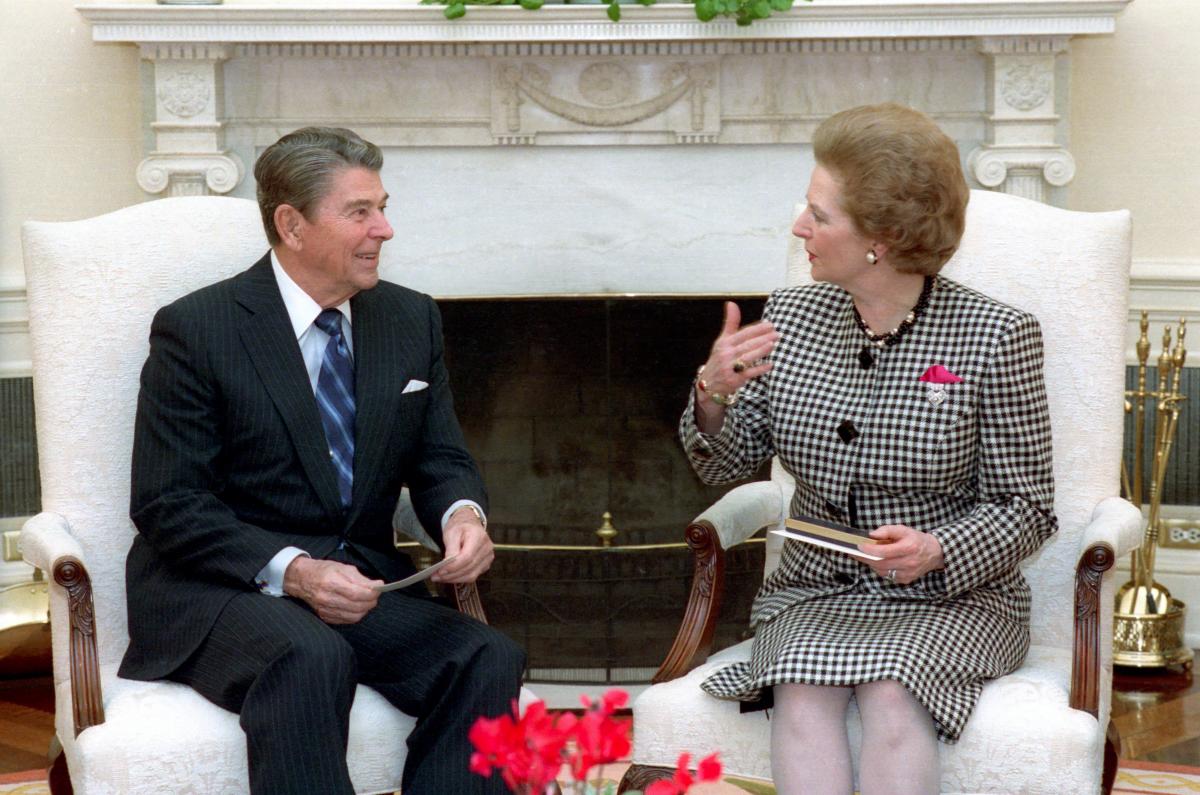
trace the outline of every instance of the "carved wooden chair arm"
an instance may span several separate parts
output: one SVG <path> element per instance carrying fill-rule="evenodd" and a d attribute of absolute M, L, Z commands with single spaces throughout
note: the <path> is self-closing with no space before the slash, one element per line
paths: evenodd
<path fill-rule="evenodd" d="M 486 624 L 487 620 L 476 583 L 468 583 L 445 586 L 443 592 L 447 594 L 459 611 L 476 619 L 482 623 Z"/>
<path fill-rule="evenodd" d="M 1098 504 L 1083 534 L 1074 587 L 1074 628 L 1069 706 L 1084 711 L 1099 719 L 1101 692 L 1101 618 L 1106 614 L 1101 605 L 1103 577 L 1118 559 L 1140 543 L 1143 526 L 1141 512 L 1125 500 L 1113 496 Z M 1120 738 L 1111 717 L 1107 725 L 1101 785 L 1103 794 L 1111 792 L 1116 775 Z"/>
<path fill-rule="evenodd" d="M 1099 717 L 1101 650 L 1100 613 L 1101 583 L 1104 572 L 1113 566 L 1117 557 L 1112 547 L 1101 543 L 1092 546 L 1085 550 L 1077 565 L 1074 594 L 1074 642 L 1070 697 L 1070 707 L 1091 713 L 1095 717 Z"/>
<path fill-rule="evenodd" d="M 66 594 L 65 628 L 51 627 L 55 635 L 66 633 L 69 652 L 68 668 L 75 736 L 90 727 L 105 722 L 98 658 L 95 611 L 90 576 L 84 563 L 84 552 L 79 542 L 71 533 L 69 521 L 63 516 L 50 511 L 44 511 L 28 519 L 22 528 L 21 547 L 23 556 L 28 563 L 45 572 Z M 51 591 L 51 606 L 60 605 L 61 596 Z"/>
<path fill-rule="evenodd" d="M 1084 711 L 1099 719 L 1101 653 L 1100 603 L 1103 574 L 1115 564 L 1116 555 L 1112 547 L 1105 543 L 1096 543 L 1084 550 L 1077 566 L 1074 593 L 1074 633 L 1069 706 Z M 1115 779 L 1120 739 L 1110 718 L 1106 731 L 1102 780 L 1102 793 L 1110 793 Z"/>
<path fill-rule="evenodd" d="M 693 578 L 686 610 L 676 637 L 664 661 L 651 680 L 656 684 L 680 677 L 703 662 L 711 651 L 712 640 L 724 589 L 725 556 L 716 528 L 707 520 L 699 519 L 688 526 L 685 536 L 688 545 L 692 551 L 694 562 Z"/>
<path fill-rule="evenodd" d="M 684 617 L 674 643 L 652 681 L 658 683 L 680 677 L 706 660 L 711 650 L 712 640 L 724 590 L 725 559 L 724 550 L 736 546 L 752 536 L 761 528 L 775 525 L 782 521 L 786 501 L 780 483 L 768 480 L 742 484 L 732 489 L 706 510 L 687 527 L 684 538 L 693 552 L 694 564 L 693 580 Z"/>
<path fill-rule="evenodd" d="M 1141 542 L 1143 520 L 1140 511 L 1126 500 L 1114 496 L 1101 501 L 1096 507 L 1081 539 L 1080 554 L 1076 570 L 1074 594 L 1074 630 L 1070 706 L 1098 717 L 1100 696 L 1101 641 L 1100 620 L 1102 612 L 1100 601 L 1103 576 L 1118 560 Z"/>
<path fill-rule="evenodd" d="M 69 637 L 69 665 L 75 736 L 89 727 L 103 723 L 105 719 L 97 647 L 95 612 L 90 575 L 82 562 L 73 556 L 63 556 L 54 563 L 52 574 L 53 580 L 68 592 Z"/>

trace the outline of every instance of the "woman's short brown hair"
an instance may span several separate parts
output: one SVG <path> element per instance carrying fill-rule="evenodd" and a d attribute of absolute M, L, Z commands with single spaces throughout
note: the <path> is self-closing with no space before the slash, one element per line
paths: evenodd
<path fill-rule="evenodd" d="M 862 234 L 888 244 L 890 261 L 898 271 L 935 275 L 955 251 L 962 236 L 969 193 L 955 143 L 925 114 L 896 103 L 854 107 L 833 115 L 820 124 L 814 135 L 814 152 L 817 163 L 833 173 L 841 184 L 842 206 Z"/>

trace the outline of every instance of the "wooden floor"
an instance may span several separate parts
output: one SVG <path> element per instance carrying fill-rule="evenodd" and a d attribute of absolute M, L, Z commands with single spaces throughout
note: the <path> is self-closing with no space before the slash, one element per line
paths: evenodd
<path fill-rule="evenodd" d="M 1192 668 L 1175 667 L 1167 669 L 1116 668 L 1114 674 L 1113 721 L 1121 737 L 1120 757 L 1124 759 L 1159 762 L 1200 767 L 1200 686 L 1194 678 Z"/>
<path fill-rule="evenodd" d="M 45 767 L 50 739 L 54 733 L 54 703 L 51 679 L 47 676 L 35 678 L 0 680 L 0 774 L 23 771 Z"/>
<path fill-rule="evenodd" d="M 1200 687 L 1188 669 L 1157 670 L 1117 669 L 1114 678 L 1113 718 L 1122 738 L 1121 759 L 1200 766 Z M 44 767 L 48 745 L 53 734 L 53 696 L 50 677 L 0 680 L 0 774 Z"/>

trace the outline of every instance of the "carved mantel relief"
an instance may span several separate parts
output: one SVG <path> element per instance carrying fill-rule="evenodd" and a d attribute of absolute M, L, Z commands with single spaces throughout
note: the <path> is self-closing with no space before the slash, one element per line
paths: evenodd
<path fill-rule="evenodd" d="M 714 107 L 719 107 L 719 97 L 709 96 L 716 84 L 717 62 L 676 62 L 666 59 L 605 60 L 590 63 L 518 62 L 496 59 L 491 64 L 494 75 L 492 130 L 498 144 L 533 144 L 539 134 L 567 142 L 598 130 L 620 130 L 643 137 L 657 135 L 672 143 L 716 143 L 720 125 L 715 113 L 706 113 L 706 99 Z M 521 113 L 524 106 L 535 106 L 544 113 Z"/>
<path fill-rule="evenodd" d="M 211 100 L 214 88 L 211 81 L 203 72 L 193 69 L 179 69 L 164 77 L 158 88 L 157 95 L 159 101 L 167 112 L 179 118 L 189 118 L 197 115 L 207 108 Z"/>

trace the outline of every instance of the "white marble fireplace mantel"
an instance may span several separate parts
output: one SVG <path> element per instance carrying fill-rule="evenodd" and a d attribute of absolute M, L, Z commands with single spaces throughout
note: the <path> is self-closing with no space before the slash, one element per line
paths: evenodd
<path fill-rule="evenodd" d="M 533 13 L 512 6 L 470 7 L 464 19 L 445 21 L 441 6 L 421 6 L 413 0 L 284 0 L 276 3 L 227 0 L 224 5 L 163 7 L 141 3 L 99 3 L 76 6 L 93 25 L 95 41 L 224 42 L 507 42 L 739 40 L 992 36 L 1065 36 L 1112 33 L 1116 17 L 1131 0 L 817 0 L 811 3 L 797 0 L 794 10 L 742 28 L 724 19 L 698 23 L 691 5 L 665 2 L 650 7 L 628 6 L 620 23 L 609 23 L 600 9 L 583 5 L 547 5 Z"/>
<path fill-rule="evenodd" d="M 154 77 L 146 81 L 147 126 L 154 146 L 137 169 L 136 180 L 151 195 L 218 193 L 253 197 L 247 166 L 278 135 L 309 123 L 337 124 L 355 129 L 386 150 L 385 183 L 401 200 L 396 237 L 383 267 L 404 269 L 405 282 L 439 295 L 538 293 L 762 293 L 780 282 L 790 213 L 811 169 L 811 134 L 822 118 L 851 105 L 895 99 L 929 112 L 960 145 L 971 183 L 1059 204 L 1077 166 L 1069 150 L 1069 42 L 1073 36 L 1110 34 L 1128 0 L 817 0 L 742 28 L 725 19 L 701 24 L 690 5 L 625 6 L 621 23 L 608 22 L 600 6 L 471 7 L 463 19 L 447 21 L 440 6 L 419 6 L 412 0 L 228 0 L 220 6 L 162 6 L 146 2 L 79 5 L 98 42 L 137 44 Z M 429 243 L 429 229 L 445 230 Z"/>

